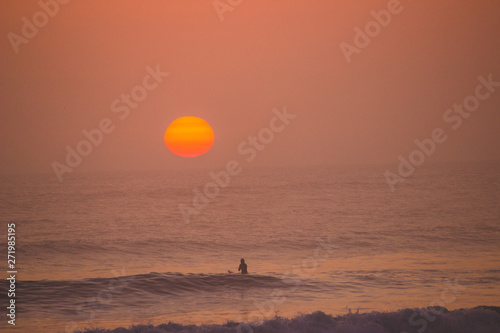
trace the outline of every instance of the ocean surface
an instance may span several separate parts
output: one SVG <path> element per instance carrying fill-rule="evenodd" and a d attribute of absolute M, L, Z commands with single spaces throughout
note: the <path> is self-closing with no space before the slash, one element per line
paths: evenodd
<path fill-rule="evenodd" d="M 95 173 L 72 173 L 60 184 L 54 175 L 2 176 L 0 183 L 1 253 L 7 253 L 7 224 L 16 223 L 16 327 L 7 324 L 6 314 L 2 314 L 0 330 L 20 332 L 72 332 L 76 330 L 137 326 L 135 331 L 266 332 L 323 332 L 324 325 L 351 325 L 341 332 L 380 332 L 367 324 L 371 320 L 387 322 L 394 332 L 447 332 L 440 326 L 449 321 L 455 323 L 450 332 L 459 332 L 469 322 L 468 332 L 500 332 L 500 318 L 497 312 L 475 308 L 476 306 L 500 306 L 500 162 L 425 164 L 392 192 L 382 173 L 396 166 L 341 166 L 262 168 L 248 168 L 232 178 L 227 186 L 207 185 L 209 199 L 200 197 L 211 178 L 208 170 Z M 248 275 L 236 274 L 241 257 L 248 263 Z M 2 308 L 6 309 L 8 284 L 0 285 Z M 196 212 L 185 218 L 179 207 L 194 209 L 193 200 L 198 204 Z M 2 260 L 2 277 L 7 277 L 6 261 Z M 447 308 L 433 311 L 421 310 L 432 306 Z"/>

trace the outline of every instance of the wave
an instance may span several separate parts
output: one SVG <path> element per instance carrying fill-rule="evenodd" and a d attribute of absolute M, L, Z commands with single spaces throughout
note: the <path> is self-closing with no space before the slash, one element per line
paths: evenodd
<path fill-rule="evenodd" d="M 269 275 L 247 274 L 193 274 L 171 273 L 154 273 L 126 276 L 119 276 L 119 272 L 115 272 L 116 278 L 92 278 L 77 280 L 52 280 L 16 281 L 21 292 L 18 298 L 26 302 L 34 302 L 39 305 L 46 301 L 51 303 L 56 299 L 62 302 L 71 302 L 81 298 L 91 297 L 100 294 L 124 295 L 128 298 L 135 296 L 141 297 L 161 295 L 181 296 L 203 292 L 211 293 L 223 290 L 237 290 L 253 288 L 286 288 L 292 286 L 282 279 Z M 0 288 L 1 293 L 7 292 L 2 284 Z"/>
<path fill-rule="evenodd" d="M 274 240 L 264 241 L 256 248 L 252 241 L 244 242 L 227 240 L 229 241 L 199 240 L 191 239 L 185 240 L 157 238 L 137 239 L 131 240 L 127 238 L 115 238 L 111 239 L 47 239 L 28 241 L 24 241 L 22 247 L 19 247 L 18 252 L 29 259 L 36 257 L 73 256 L 80 258 L 87 258 L 92 255 L 105 253 L 107 257 L 114 255 L 121 256 L 125 254 L 133 254 L 144 255 L 172 253 L 183 254 L 199 254 L 204 252 L 215 253 L 242 252 L 246 251 L 250 248 L 257 252 L 259 249 L 300 250 L 308 250 L 313 251 L 318 245 L 317 241 L 313 240 L 286 240 L 278 241 Z M 0 249 L 7 247 L 0 244 Z M 356 246 L 363 246 L 363 244 L 356 244 Z"/>
<path fill-rule="evenodd" d="M 258 323 L 240 323 L 231 321 L 221 325 L 183 325 L 170 322 L 156 326 L 150 325 L 134 325 L 127 329 L 122 327 L 114 329 L 86 329 L 84 333 L 132 333 L 153 332 L 157 333 L 176 332 L 189 332 L 206 333 L 210 332 L 235 333 L 269 332 L 276 333 L 286 332 L 345 333 L 450 333 L 498 333 L 500 329 L 500 307 L 482 306 L 474 308 L 449 311 L 444 308 L 433 307 L 416 309 L 405 309 L 393 312 L 375 312 L 360 314 L 351 313 L 336 317 L 317 311 L 311 314 L 300 315 L 291 319 L 278 317 Z"/>

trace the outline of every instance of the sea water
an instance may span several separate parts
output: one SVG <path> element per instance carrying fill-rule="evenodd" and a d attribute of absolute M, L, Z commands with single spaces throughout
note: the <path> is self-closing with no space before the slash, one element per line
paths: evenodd
<path fill-rule="evenodd" d="M 170 321 L 182 324 L 181 328 L 204 324 L 222 325 L 228 321 L 252 323 L 253 330 L 273 320 L 306 322 L 347 315 L 389 312 L 415 333 L 426 321 L 430 333 L 437 314 L 419 313 L 409 309 L 439 306 L 452 310 L 500 303 L 500 162 L 425 164 L 392 192 L 383 175 L 386 166 L 340 166 L 249 168 L 232 177 L 227 187 L 212 188 L 208 198 L 196 199 L 210 181 L 209 170 L 90 173 L 69 174 L 61 184 L 53 175 L 3 176 L 1 180 L 1 221 L 2 253 L 6 253 L 7 224 L 16 225 L 16 331 L 71 332 L 78 329 L 127 327 L 133 324 L 166 324 Z M 241 257 L 246 260 L 249 275 L 236 274 Z M 187 220 L 179 207 L 199 207 Z M 228 325 L 214 331 L 237 331 L 237 326 Z M 4 315 L 0 326 L 2 330 L 11 328 Z M 1 287 L 2 299 L 6 299 L 7 287 L 5 282 Z M 467 314 L 457 312 L 462 321 Z"/>

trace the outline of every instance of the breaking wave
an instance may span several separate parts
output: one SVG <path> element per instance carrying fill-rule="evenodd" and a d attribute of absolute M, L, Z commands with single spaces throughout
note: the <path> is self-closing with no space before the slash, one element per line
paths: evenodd
<path fill-rule="evenodd" d="M 150 325 L 135 325 L 128 328 L 121 327 L 113 329 L 93 329 L 85 330 L 86 333 L 146 333 L 187 332 L 205 333 L 212 332 L 231 333 L 270 332 L 268 333 L 294 332 L 321 333 L 325 332 L 338 333 L 482 333 L 500 333 L 500 307 L 493 307 L 481 306 L 474 308 L 449 311 L 444 308 L 437 308 L 405 309 L 393 312 L 375 312 L 360 314 L 351 313 L 335 317 L 318 311 L 311 314 L 301 315 L 290 319 L 278 317 L 259 323 L 239 323 L 231 321 L 221 325 L 183 325 L 170 322 L 156 326 Z"/>

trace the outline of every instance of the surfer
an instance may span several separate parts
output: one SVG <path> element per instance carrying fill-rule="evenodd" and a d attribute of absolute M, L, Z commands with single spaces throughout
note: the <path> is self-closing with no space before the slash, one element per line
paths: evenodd
<path fill-rule="evenodd" d="M 244 274 L 248 274 L 247 269 L 247 265 L 242 257 L 238 270 L 239 272 L 241 269 L 241 273 Z"/>

